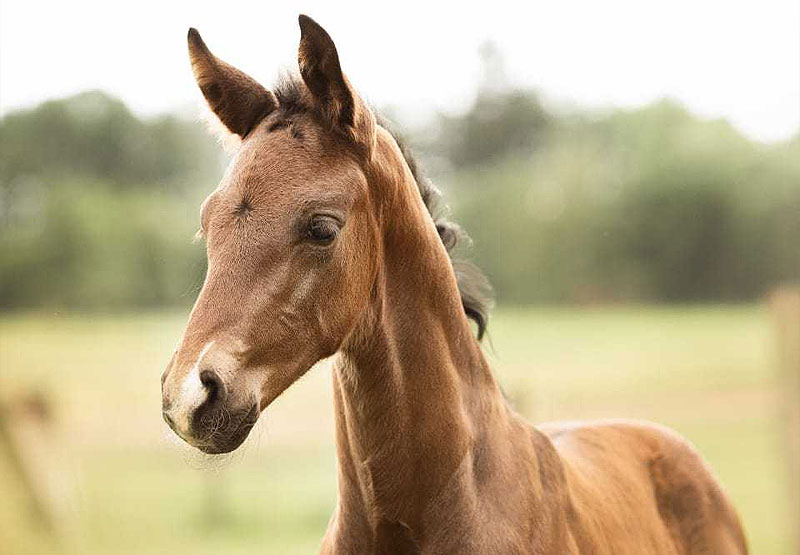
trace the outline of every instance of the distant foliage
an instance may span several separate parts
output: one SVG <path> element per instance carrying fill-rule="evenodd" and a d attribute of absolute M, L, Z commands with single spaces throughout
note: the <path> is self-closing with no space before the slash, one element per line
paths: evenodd
<path fill-rule="evenodd" d="M 535 95 L 522 91 L 514 91 L 503 94 L 480 93 L 477 98 L 474 107 L 464 115 L 456 116 L 439 115 L 440 132 L 436 142 L 430 146 L 431 150 L 443 156 L 456 168 L 474 168 L 500 161 L 511 154 L 524 155 L 532 153 L 539 147 L 551 124 L 551 119 L 544 109 Z"/>
<path fill-rule="evenodd" d="M 182 120 L 170 115 L 143 121 L 134 116 L 121 101 L 98 91 L 89 91 L 66 99 L 46 102 L 32 110 L 12 113 L 3 118 L 0 124 L 0 178 L 4 187 L 27 177 L 60 177 L 66 175 L 89 176 L 119 188 L 141 187 L 156 188 L 187 181 L 193 177 L 205 178 L 219 169 L 219 155 L 213 141 L 202 133 L 197 122 Z"/>
<path fill-rule="evenodd" d="M 473 237 L 475 258 L 494 282 L 500 302 L 525 303 L 541 302 L 676 301 L 742 301 L 755 299 L 779 282 L 800 281 L 800 136 L 784 144 L 766 145 L 750 142 L 724 121 L 705 121 L 694 117 L 675 102 L 663 101 L 641 109 L 594 116 L 585 115 L 552 117 L 526 153 L 511 148 L 487 165 L 441 174 L 457 218 Z M 477 103 L 463 119 L 469 121 L 483 108 Z M 495 127 L 488 136 L 503 133 Z M 484 151 L 477 149 L 473 156 L 480 157 Z M 458 157 L 472 158 L 468 151 Z"/>
<path fill-rule="evenodd" d="M 204 134 L 200 123 L 167 116 L 144 121 L 133 115 L 120 101 L 99 92 L 87 92 L 62 100 L 47 102 L 32 110 L 11 113 L 0 121 L 0 307 L 53 307 L 99 309 L 151 306 L 191 301 L 193 283 L 203 278 L 204 258 L 203 247 L 191 244 L 199 200 L 214 184 L 223 162 L 214 140 Z"/>

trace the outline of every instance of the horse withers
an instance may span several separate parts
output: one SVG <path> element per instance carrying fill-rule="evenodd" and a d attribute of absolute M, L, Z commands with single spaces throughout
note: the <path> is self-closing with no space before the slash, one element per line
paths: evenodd
<path fill-rule="evenodd" d="M 208 272 L 182 339 L 162 378 L 164 418 L 179 436 L 205 453 L 226 453 L 239 447 L 264 409 L 320 359 L 339 353 L 332 373 L 338 460 L 338 503 L 322 545 L 322 553 L 703 555 L 746 554 L 745 538 L 734 509 L 704 461 L 684 439 L 660 426 L 642 422 L 612 421 L 532 426 L 516 414 L 501 394 L 467 318 L 477 321 L 478 337 L 485 329 L 488 305 L 486 281 L 474 268 L 455 264 L 448 255 L 459 229 L 435 213 L 436 192 L 344 76 L 336 49 L 328 33 L 307 16 L 300 16 L 299 77 L 286 79 L 271 91 L 213 55 L 193 28 L 187 37 L 193 73 L 213 113 L 241 144 L 219 186 L 202 204 L 201 232 L 207 242 Z"/>

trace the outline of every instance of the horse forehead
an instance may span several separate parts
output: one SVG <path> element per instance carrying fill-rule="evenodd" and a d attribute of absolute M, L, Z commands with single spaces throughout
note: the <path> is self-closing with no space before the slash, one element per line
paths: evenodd
<path fill-rule="evenodd" d="M 334 196 L 350 200 L 366 188 L 365 178 L 354 160 L 335 151 L 319 153 L 302 145 L 287 145 L 285 141 L 254 141 L 238 154 L 232 163 L 228 174 L 221 184 L 220 188 L 256 201 L 276 202 L 280 204 L 294 200 L 311 201 L 319 195 L 330 197 Z"/>
<path fill-rule="evenodd" d="M 304 183 L 309 182 L 313 177 L 332 171 L 336 165 L 330 154 L 316 141 L 310 141 L 308 137 L 301 140 L 291 137 L 285 129 L 271 132 L 263 132 L 244 143 L 232 162 L 230 175 L 231 181 L 243 185 L 268 185 L 273 182 L 288 183 L 295 182 Z"/>

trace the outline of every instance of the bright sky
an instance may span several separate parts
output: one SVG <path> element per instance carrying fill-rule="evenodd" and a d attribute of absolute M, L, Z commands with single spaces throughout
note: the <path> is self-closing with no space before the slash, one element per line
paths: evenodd
<path fill-rule="evenodd" d="M 639 106 L 666 95 L 678 99 L 703 117 L 726 117 L 749 136 L 766 141 L 784 139 L 800 131 L 800 3 L 796 0 L 542 0 L 440 3 L 414 0 L 345 2 L 328 0 L 235 2 L 74 0 L 45 2 L 40 0 L 0 0 L 0 112 L 90 88 L 101 88 L 119 96 L 140 115 L 196 105 L 200 96 L 190 74 L 184 37 L 189 26 L 197 27 L 214 53 L 269 85 L 280 69 L 295 66 L 299 31 L 295 17 L 302 12 L 312 16 L 329 31 L 337 45 L 344 70 L 359 90 L 377 106 L 394 105 L 405 116 L 422 118 L 436 110 L 462 110 L 471 100 L 479 73 L 478 45 L 491 38 L 504 54 L 509 78 L 518 85 L 534 86 L 553 102 L 597 108 Z"/>

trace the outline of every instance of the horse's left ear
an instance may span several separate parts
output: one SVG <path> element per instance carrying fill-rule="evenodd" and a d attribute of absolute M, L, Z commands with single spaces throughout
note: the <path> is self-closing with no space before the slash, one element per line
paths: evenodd
<path fill-rule="evenodd" d="M 188 33 L 188 47 L 192 69 L 198 84 L 211 109 L 229 131 L 243 138 L 262 120 L 279 106 L 274 94 L 263 87 L 251 77 L 214 56 L 205 44 L 197 30 L 192 27 Z"/>
<path fill-rule="evenodd" d="M 301 36 L 298 54 L 298 62 L 301 75 L 315 102 L 326 119 L 334 129 L 344 134 L 356 143 L 370 151 L 375 139 L 375 119 L 370 109 L 354 90 L 341 69 L 339 58 L 334 42 L 326 31 L 312 19 L 305 15 L 299 15 L 299 21 Z"/>

